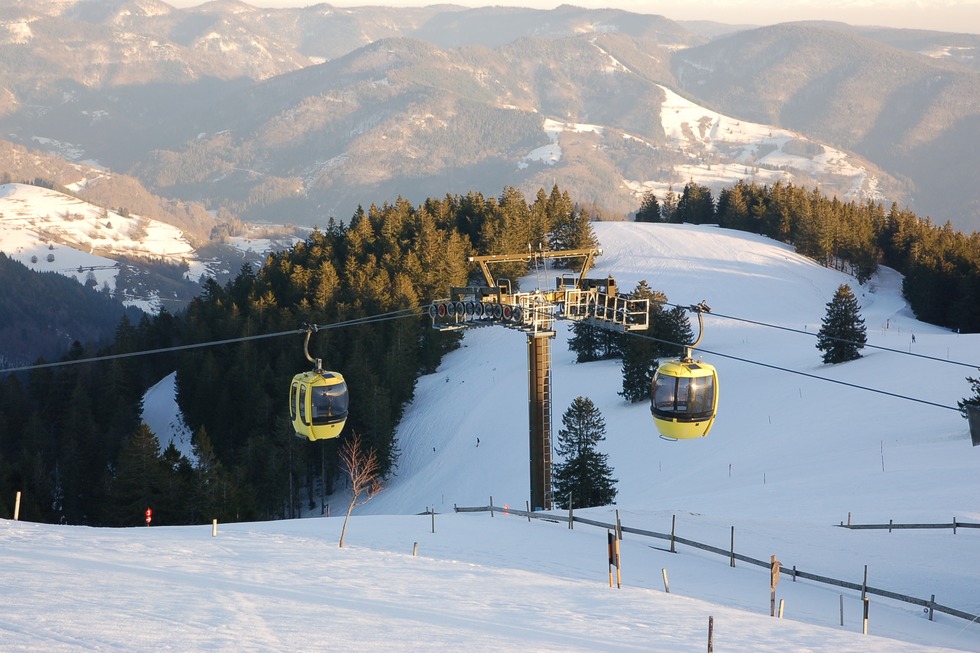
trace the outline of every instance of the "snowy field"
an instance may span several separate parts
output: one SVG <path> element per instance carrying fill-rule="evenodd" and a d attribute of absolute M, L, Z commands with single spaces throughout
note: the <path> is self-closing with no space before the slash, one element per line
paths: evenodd
<path fill-rule="evenodd" d="M 561 415 L 576 396 L 587 396 L 601 409 L 607 438 L 600 445 L 619 479 L 617 505 L 575 513 L 611 523 L 618 512 L 624 526 L 668 533 L 675 518 L 678 535 L 727 550 L 734 527 L 735 552 L 767 561 L 774 554 L 785 565 L 776 596 L 784 602 L 784 619 L 770 618 L 769 571 L 686 546 L 670 554 L 665 541 L 626 534 L 622 543 L 622 588 L 609 588 L 605 529 L 485 513 L 453 513 L 453 505 L 525 507 L 528 495 L 526 336 L 500 327 L 472 330 L 435 374 L 421 378 L 399 429 L 400 465 L 384 492 L 354 513 L 344 549 L 337 548 L 345 499 L 331 496 L 328 516 L 276 522 L 211 526 L 96 529 L 0 521 L 0 650 L 34 651 L 115 650 L 630 651 L 706 651 L 709 616 L 714 620 L 714 651 L 803 653 L 980 651 L 980 623 L 937 613 L 934 622 L 917 606 L 871 595 L 868 635 L 862 634 L 861 592 L 790 577 L 791 568 L 860 584 L 866 567 L 870 586 L 937 602 L 973 614 L 980 613 L 980 529 L 857 531 L 840 528 L 840 522 L 980 522 L 980 448 L 972 448 L 966 421 L 953 409 L 980 368 L 980 336 L 953 333 L 915 321 L 901 297 L 899 276 L 887 269 L 864 287 L 765 238 L 703 226 L 596 223 L 604 253 L 591 276 L 613 275 L 626 291 L 641 279 L 684 306 L 705 300 L 715 312 L 706 317 L 701 353 L 721 374 L 719 416 L 708 438 L 670 443 L 657 437 L 647 405 L 622 402 L 619 361 L 575 364 L 561 323 L 553 350 L 554 434 L 561 428 Z M 823 366 L 813 337 L 837 286 L 843 282 L 855 288 L 872 346 L 858 362 Z M 173 436 L 172 393 L 164 382 L 147 403 L 145 416 L 165 444 Z M 538 274 L 541 286 L 553 284 L 554 270 Z M 846 382 L 846 386 L 793 372 Z"/>

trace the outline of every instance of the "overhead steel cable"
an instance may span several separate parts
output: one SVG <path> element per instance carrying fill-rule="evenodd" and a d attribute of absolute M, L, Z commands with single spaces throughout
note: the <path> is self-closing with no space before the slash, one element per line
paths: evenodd
<path fill-rule="evenodd" d="M 941 358 L 923 354 L 866 343 L 862 343 L 841 338 L 828 337 L 829 340 L 905 355 L 960 366 L 974 368 L 980 368 L 980 364 L 975 364 Z M 755 320 L 722 314 L 712 311 L 708 315 L 776 329 L 813 337 L 817 337 L 818 333 L 785 326 L 767 323 Z M 690 305 L 681 305 L 665 302 L 665 305 L 678 308 L 689 309 Z"/>
<path fill-rule="evenodd" d="M 307 326 L 293 330 L 245 336 L 153 349 L 61 361 L 0 369 L 0 374 L 29 371 L 39 369 L 50 368 L 128 358 L 202 348 L 306 333 Z M 370 324 L 391 320 L 424 315 L 427 306 L 399 310 L 375 316 L 367 316 L 336 323 L 308 326 L 317 331 Z"/>
<path fill-rule="evenodd" d="M 0 369 L 0 373 L 10 373 L 135 357 L 202 348 L 305 333 L 309 327 L 317 331 L 377 323 L 391 320 L 424 315 L 430 305 L 394 311 L 376 316 L 365 316 L 341 322 L 318 325 L 311 325 L 292 330 L 180 345 L 169 347 L 47 363 L 10 368 Z M 696 350 L 712 356 L 717 356 L 784 372 L 889 396 L 962 413 L 961 409 L 930 401 L 808 373 L 754 360 L 697 347 Z M 629 335 L 684 348 L 683 344 L 630 331 Z M 794 331 L 794 329 L 754 321 L 758 325 Z M 743 318 L 730 318 L 748 322 L 754 322 Z M 813 335 L 808 332 L 795 330 L 802 334 Z M 944 362 L 950 362 L 943 359 L 935 359 Z M 721 317 L 731 317 L 710 313 Z M 899 350 L 888 350 L 904 353 Z"/>
<path fill-rule="evenodd" d="M 959 408 L 879 389 L 839 380 L 763 362 L 697 347 L 696 350 L 705 354 L 725 358 L 805 377 L 889 396 L 962 413 L 963 411 Z M 641 334 L 637 332 L 626 332 L 629 335 L 684 348 L 684 344 L 679 343 Z"/>

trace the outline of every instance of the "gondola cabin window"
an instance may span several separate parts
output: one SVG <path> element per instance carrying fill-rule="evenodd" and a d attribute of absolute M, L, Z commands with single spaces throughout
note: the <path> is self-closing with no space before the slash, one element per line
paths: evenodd
<path fill-rule="evenodd" d="M 300 386 L 298 407 L 299 413 L 299 420 L 304 424 L 309 424 L 310 422 L 307 417 L 306 410 L 307 402 L 306 398 L 307 394 L 307 387 L 305 384 Z"/>
<path fill-rule="evenodd" d="M 681 380 L 674 377 L 666 377 L 660 382 L 658 382 L 655 388 L 655 396 L 654 400 L 656 408 L 661 411 L 671 411 L 676 410 L 675 402 L 677 381 Z"/>
<path fill-rule="evenodd" d="M 291 421 L 296 421 L 297 417 L 297 400 L 300 384 L 294 381 L 291 385 L 289 399 L 290 417 Z"/>
<path fill-rule="evenodd" d="M 312 424 L 327 424 L 348 413 L 348 394 L 345 382 L 329 386 L 313 386 L 312 391 Z"/>
<path fill-rule="evenodd" d="M 654 402 L 657 412 L 681 414 L 693 418 L 703 419 L 703 414 L 712 412 L 713 405 L 713 380 L 711 376 L 699 377 L 674 377 L 665 375 L 659 378 L 655 390 Z"/>

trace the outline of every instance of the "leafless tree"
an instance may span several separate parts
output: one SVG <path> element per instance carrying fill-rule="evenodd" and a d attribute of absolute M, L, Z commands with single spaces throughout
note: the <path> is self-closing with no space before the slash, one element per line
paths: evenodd
<path fill-rule="evenodd" d="M 347 523 L 355 506 L 362 505 L 379 493 L 383 488 L 378 477 L 380 468 L 377 455 L 373 449 L 365 448 L 359 435 L 355 433 L 341 447 L 339 453 L 341 465 L 347 474 L 351 489 L 351 497 L 340 536 L 339 547 L 343 549 Z"/>

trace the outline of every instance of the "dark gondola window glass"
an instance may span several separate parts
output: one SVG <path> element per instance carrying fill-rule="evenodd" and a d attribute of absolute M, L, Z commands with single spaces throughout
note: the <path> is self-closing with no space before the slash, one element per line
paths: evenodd
<path fill-rule="evenodd" d="M 299 394 L 299 415 L 300 421 L 304 424 L 310 424 L 306 414 L 306 405 L 307 385 L 300 385 Z"/>
<path fill-rule="evenodd" d="M 657 409 L 663 411 L 675 411 L 675 402 L 677 378 L 669 376 L 658 376 L 654 394 L 654 404 Z"/>
<path fill-rule="evenodd" d="M 290 412 L 290 416 L 291 420 L 296 420 L 296 407 L 298 390 L 299 384 L 294 382 L 290 388 L 289 400 Z"/>
<path fill-rule="evenodd" d="M 710 412 L 713 408 L 713 402 L 714 394 L 712 377 L 700 377 L 692 380 L 690 387 L 690 398 L 688 411 L 692 413 L 699 413 Z"/>
<path fill-rule="evenodd" d="M 325 386 L 316 386 L 312 388 L 312 400 L 313 424 L 324 424 L 338 421 L 347 415 L 349 399 L 346 383 L 340 383 L 335 385 Z"/>
<path fill-rule="evenodd" d="M 658 377 L 654 391 L 654 411 L 661 414 L 672 414 L 679 418 L 702 418 L 710 414 L 713 409 L 714 394 L 713 379 L 709 376 L 692 378 L 663 375 Z"/>

